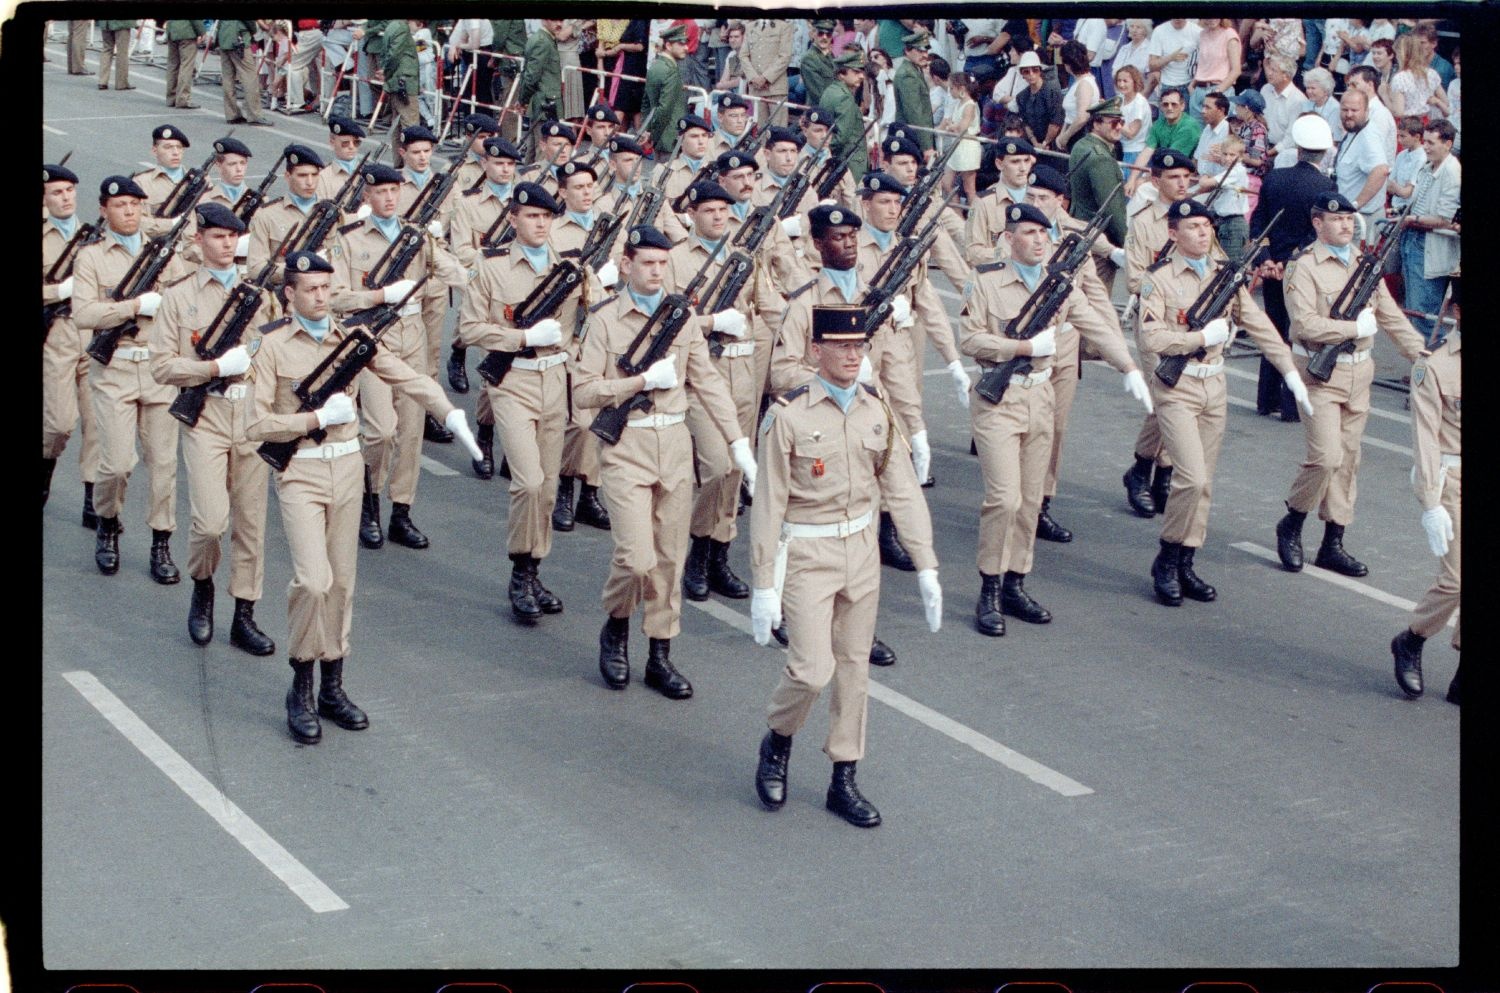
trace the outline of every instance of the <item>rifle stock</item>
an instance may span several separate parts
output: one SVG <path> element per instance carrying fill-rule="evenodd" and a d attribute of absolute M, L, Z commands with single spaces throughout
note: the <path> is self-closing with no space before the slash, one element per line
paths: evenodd
<path fill-rule="evenodd" d="M 1402 223 L 1414 204 L 1408 203 L 1389 223 L 1381 240 L 1372 251 L 1363 252 L 1355 269 L 1334 301 L 1329 314 L 1331 319 L 1347 321 L 1355 320 L 1377 291 L 1384 271 L 1399 243 Z M 1312 354 L 1306 365 L 1308 374 L 1320 382 L 1329 382 L 1340 355 L 1351 354 L 1355 349 L 1356 339 L 1350 339 L 1339 343 L 1324 345 Z"/>

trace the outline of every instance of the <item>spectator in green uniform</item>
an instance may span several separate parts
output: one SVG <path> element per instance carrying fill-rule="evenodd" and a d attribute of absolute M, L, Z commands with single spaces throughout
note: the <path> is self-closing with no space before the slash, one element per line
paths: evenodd
<path fill-rule="evenodd" d="M 1115 145 L 1123 131 L 1123 116 L 1119 96 L 1089 107 L 1090 133 L 1074 143 L 1070 151 L 1068 171 L 1070 190 L 1069 212 L 1073 217 L 1088 221 L 1097 213 L 1103 200 L 1121 181 L 1120 167 L 1114 156 Z M 1125 197 L 1117 194 L 1110 202 L 1108 212 L 1109 220 L 1105 233 L 1115 247 L 1123 247 L 1126 233 Z"/>
<path fill-rule="evenodd" d="M 806 92 L 806 102 L 811 105 L 817 105 L 824 91 L 833 80 L 837 71 L 832 52 L 835 23 L 831 20 L 813 21 L 812 44 L 799 62 L 800 77 Z"/>
<path fill-rule="evenodd" d="M 687 32 L 683 25 L 674 25 L 661 33 L 662 51 L 648 68 L 643 101 L 641 129 L 652 136 L 653 154 L 660 160 L 671 148 L 676 139 L 678 119 L 687 114 L 687 99 L 683 86 L 679 64 L 687 52 Z"/>
<path fill-rule="evenodd" d="M 554 118 L 558 115 L 561 95 L 561 60 L 556 37 L 563 24 L 561 19 L 542 19 L 542 30 L 531 35 L 526 41 L 524 56 L 526 60 L 517 94 L 517 102 L 526 104 L 528 118 L 533 126 L 543 120 Z"/>
<path fill-rule="evenodd" d="M 826 87 L 819 102 L 819 106 L 833 114 L 837 128 L 835 139 L 829 154 L 840 157 L 852 147 L 856 146 L 849 164 L 849 173 L 857 184 L 869 167 L 868 150 L 863 137 L 864 126 L 855 93 L 864 79 L 865 60 L 862 51 L 855 49 L 835 59 L 836 79 Z"/>
<path fill-rule="evenodd" d="M 895 70 L 894 85 L 896 104 L 894 121 L 913 125 L 922 130 L 915 130 L 914 139 L 922 150 L 927 161 L 931 161 L 934 147 L 933 120 L 930 88 L 923 71 L 931 58 L 929 37 L 923 32 L 915 32 L 904 37 L 905 57 Z"/>

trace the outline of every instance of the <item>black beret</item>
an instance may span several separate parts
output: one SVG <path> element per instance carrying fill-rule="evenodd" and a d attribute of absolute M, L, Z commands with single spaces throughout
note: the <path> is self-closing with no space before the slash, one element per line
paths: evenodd
<path fill-rule="evenodd" d="M 79 179 L 77 175 L 63 166 L 50 164 L 43 164 L 43 184 L 54 182 L 66 182 L 78 184 Z"/>
<path fill-rule="evenodd" d="M 894 122 L 888 125 L 887 134 L 887 139 L 894 138 L 902 138 L 915 143 L 918 139 L 917 133 L 905 126 L 904 122 Z"/>
<path fill-rule="evenodd" d="M 555 137 L 564 137 L 570 142 L 577 141 L 577 135 L 570 126 L 555 120 L 550 120 L 539 123 L 538 139 L 543 140 Z"/>
<path fill-rule="evenodd" d="M 870 171 L 865 174 L 860 183 L 860 196 L 868 197 L 878 192 L 895 192 L 905 198 L 909 192 L 906 187 L 884 172 L 878 171 Z"/>
<path fill-rule="evenodd" d="M 1311 209 L 1313 213 L 1346 214 L 1352 214 L 1357 213 L 1357 208 L 1346 198 L 1342 194 L 1335 192 L 1329 192 L 1315 199 L 1312 203 Z"/>
<path fill-rule="evenodd" d="M 389 184 L 400 184 L 402 180 L 401 173 L 392 167 L 379 163 L 369 163 L 364 167 L 363 172 L 364 179 L 367 186 L 375 186 Z"/>
<path fill-rule="evenodd" d="M 1059 194 L 1065 195 L 1070 193 L 1068 180 L 1055 169 L 1046 165 L 1036 165 L 1029 178 L 1029 184 Z"/>
<path fill-rule="evenodd" d="M 869 337 L 864 330 L 867 311 L 865 307 L 857 305 L 815 305 L 812 309 L 812 341 L 817 342 L 823 341 L 832 342 L 865 341 Z"/>
<path fill-rule="evenodd" d="M 286 146 L 284 152 L 287 170 L 300 165 L 312 165 L 321 169 L 324 164 L 317 152 L 305 145 L 293 143 Z"/>
<path fill-rule="evenodd" d="M 746 152 L 734 151 L 730 150 L 720 154 L 716 160 L 715 165 L 716 171 L 722 174 L 743 167 L 758 168 L 758 164 L 754 156 Z"/>
<path fill-rule="evenodd" d="M 687 199 L 690 204 L 695 205 L 710 201 L 716 200 L 731 204 L 738 202 L 723 186 L 716 182 L 709 180 L 693 184 L 687 191 Z"/>
<path fill-rule="evenodd" d="M 1035 149 L 1027 139 L 1018 137 L 1007 137 L 998 141 L 996 145 L 996 155 L 1002 157 L 1016 155 L 1022 155 L 1035 156 Z"/>
<path fill-rule="evenodd" d="M 403 146 L 421 141 L 425 141 L 436 144 L 437 140 L 433 132 L 424 125 L 418 124 L 404 128 L 401 132 L 401 142 Z"/>
<path fill-rule="evenodd" d="M 859 227 L 862 223 L 857 214 L 849 209 L 834 205 L 824 205 L 820 204 L 808 212 L 811 237 L 823 237 L 831 227 L 846 226 Z"/>
<path fill-rule="evenodd" d="M 830 127 L 836 120 L 836 115 L 831 111 L 820 107 L 813 108 L 805 113 L 802 118 L 803 125 L 816 124 Z"/>
<path fill-rule="evenodd" d="M 330 133 L 337 136 L 350 135 L 363 139 L 367 136 L 366 129 L 359 123 L 347 117 L 335 115 L 328 119 Z"/>
<path fill-rule="evenodd" d="M 1174 222 L 1184 219 L 1195 217 L 1211 219 L 1210 213 L 1202 203 L 1192 199 L 1184 199 L 1173 202 L 1168 208 L 1167 217 L 1169 222 Z"/>
<path fill-rule="evenodd" d="M 1030 222 L 1050 228 L 1051 224 L 1041 210 L 1031 204 L 1013 204 L 1006 207 L 1005 216 L 1007 225 L 1026 222 Z"/>
<path fill-rule="evenodd" d="M 921 162 L 923 157 L 921 149 L 914 143 L 905 137 L 894 136 L 887 139 L 880 147 L 887 160 L 898 155 L 909 155 Z"/>
<path fill-rule="evenodd" d="M 771 126 L 767 141 L 767 147 L 783 142 L 796 144 L 800 149 L 806 141 L 799 132 L 789 127 Z"/>
<path fill-rule="evenodd" d="M 220 228 L 230 230 L 243 235 L 247 230 L 247 226 L 235 214 L 232 210 L 221 204 L 213 202 L 199 203 L 195 210 L 195 221 L 199 229 Z"/>
<path fill-rule="evenodd" d="M 287 254 L 285 261 L 287 271 L 333 273 L 335 268 L 326 260 L 314 252 L 308 251 L 295 251 Z"/>
<path fill-rule="evenodd" d="M 534 182 L 522 182 L 514 187 L 509 207 L 514 210 L 524 206 L 541 208 L 555 214 L 561 214 L 564 207 L 543 186 Z"/>
<path fill-rule="evenodd" d="M 628 246 L 635 248 L 652 248 L 670 251 L 672 247 L 671 241 L 657 228 L 647 225 L 642 225 L 631 228 L 627 237 Z"/>
<path fill-rule="evenodd" d="M 497 134 L 493 134 L 483 141 L 483 150 L 485 155 L 491 158 L 506 158 L 519 162 L 523 159 L 523 154 L 514 144 Z"/>
<path fill-rule="evenodd" d="M 711 126 L 702 117 L 691 114 L 687 114 L 677 120 L 679 132 L 685 132 L 690 129 L 694 128 L 698 128 L 708 132 L 712 131 Z"/>
<path fill-rule="evenodd" d="M 598 177 L 596 169 L 587 160 L 569 160 L 557 169 L 560 181 L 581 172 L 586 173 L 596 180 Z"/>
<path fill-rule="evenodd" d="M 597 104 L 587 109 L 587 119 L 591 122 L 606 121 L 617 125 L 622 124 L 619 116 L 612 107 L 602 104 Z"/>
<path fill-rule="evenodd" d="M 609 149 L 612 154 L 625 153 L 640 155 L 644 156 L 645 150 L 636 139 L 628 135 L 618 135 L 610 138 Z"/>
<path fill-rule="evenodd" d="M 716 101 L 716 107 L 721 111 L 733 108 L 751 109 L 751 101 L 737 93 L 727 92 L 720 95 Z"/>
<path fill-rule="evenodd" d="M 468 136 L 483 133 L 493 134 L 499 132 L 500 126 L 494 117 L 486 114 L 478 113 L 468 115 L 464 122 L 464 131 Z"/>
<path fill-rule="evenodd" d="M 237 139 L 228 136 L 217 140 L 212 144 L 217 155 L 238 154 L 247 158 L 252 157 L 252 153 L 248 146 Z"/>
<path fill-rule="evenodd" d="M 148 199 L 147 195 L 134 180 L 127 176 L 113 175 L 105 178 L 101 183 L 100 192 L 101 201 L 116 196 L 127 196 L 144 200 Z"/>
<path fill-rule="evenodd" d="M 1180 168 L 1195 169 L 1194 159 L 1172 148 L 1159 148 L 1154 151 L 1149 162 L 1150 169 L 1154 172 L 1159 172 L 1167 169 Z"/>
<path fill-rule="evenodd" d="M 185 147 L 191 147 L 190 142 L 180 128 L 174 125 L 161 125 L 154 129 L 152 133 L 153 143 L 163 140 L 177 140 Z"/>

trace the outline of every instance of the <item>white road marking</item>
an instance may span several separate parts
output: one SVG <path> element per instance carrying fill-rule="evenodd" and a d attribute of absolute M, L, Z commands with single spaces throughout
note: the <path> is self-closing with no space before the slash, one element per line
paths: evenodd
<path fill-rule="evenodd" d="M 439 476 L 456 476 L 460 474 L 455 470 L 424 454 L 421 457 L 421 467 L 432 474 Z"/>
<path fill-rule="evenodd" d="M 1353 579 L 1308 563 L 1304 566 L 1303 573 L 1360 594 L 1382 603 L 1407 612 L 1414 610 L 1418 604 L 1378 589 Z M 1237 542 L 1229 546 L 1280 566 L 1279 556 L 1274 550 L 1249 542 Z M 1448 621 L 1446 626 L 1453 626 L 1458 616 L 1456 612 Z"/>
<path fill-rule="evenodd" d="M 253 821 L 148 726 L 91 673 L 84 671 L 64 672 L 63 677 L 133 745 L 230 835 L 241 844 L 314 912 L 321 913 L 348 909 L 349 905 Z"/>
<path fill-rule="evenodd" d="M 1259 381 L 1259 373 L 1234 367 L 1234 366 L 1226 362 L 1225 374 L 1242 380 Z M 1378 409 L 1372 406 L 1369 412 L 1372 416 L 1408 425 L 1412 422 L 1408 416 L 1394 413 Z"/>
<path fill-rule="evenodd" d="M 65 136 L 69 133 L 44 124 L 42 126 L 43 130 L 58 136 Z"/>
<path fill-rule="evenodd" d="M 871 678 L 868 684 L 870 697 L 885 704 L 1039 784 L 1067 797 L 1093 794 L 1092 789 L 1027 757 L 975 730 L 966 726 Z M 700 602 L 684 601 L 747 635 L 751 635 L 752 629 L 748 616 L 713 600 Z"/>

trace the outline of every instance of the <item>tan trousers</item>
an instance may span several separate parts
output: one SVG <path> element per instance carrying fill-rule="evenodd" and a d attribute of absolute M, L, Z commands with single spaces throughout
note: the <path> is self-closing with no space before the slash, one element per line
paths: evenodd
<path fill-rule="evenodd" d="M 1427 639 L 1439 633 L 1460 605 L 1461 487 L 1461 467 L 1450 467 L 1447 472 L 1440 502 L 1452 518 L 1454 533 L 1447 552 L 1441 559 L 1437 578 L 1415 608 L 1410 625 L 1412 632 Z M 1456 650 L 1460 649 L 1460 627 L 1456 622 L 1451 645 Z"/>
<path fill-rule="evenodd" d="M 617 445 L 601 445 L 602 494 L 611 518 L 614 551 L 601 599 L 610 617 L 626 618 L 644 601 L 643 631 L 649 638 L 670 639 L 680 632 L 681 578 L 687 550 L 693 479 L 691 438 L 684 423 L 657 428 L 626 427 Z"/>
<path fill-rule="evenodd" d="M 251 48 L 247 45 L 233 51 L 220 51 L 221 75 L 224 109 L 226 121 L 233 122 L 241 119 L 251 121 L 261 119 L 260 88 Z M 236 99 L 235 84 L 237 80 L 244 88 L 244 104 L 243 113 Z"/>
<path fill-rule="evenodd" d="M 1165 449 L 1157 414 L 1153 412 L 1145 415 L 1133 450 L 1138 458 L 1154 459 L 1159 466 L 1167 467 L 1173 465 L 1170 454 Z M 1139 349 L 1139 367 L 1149 383 L 1154 377 L 1154 372 L 1161 359 L 1161 355 Z"/>
<path fill-rule="evenodd" d="M 597 409 L 582 409 L 572 406 L 570 419 L 565 431 L 561 468 L 562 475 L 580 479 L 586 484 L 596 487 L 600 486 L 600 441 L 589 429 L 597 413 Z"/>
<path fill-rule="evenodd" d="M 111 66 L 113 63 L 116 90 L 122 90 L 129 87 L 129 48 L 132 31 L 128 29 L 114 31 L 107 29 L 100 29 L 102 38 L 98 76 L 98 83 L 101 88 L 108 84 Z"/>
<path fill-rule="evenodd" d="M 229 590 L 235 598 L 255 602 L 261 599 L 264 570 L 264 540 L 270 466 L 256 454 L 257 444 L 245 440 L 245 428 L 253 413 L 253 399 L 249 396 L 234 401 L 210 394 L 197 425 L 182 432 L 184 461 L 187 467 L 191 512 L 187 572 L 195 580 L 212 578 L 221 560 L 223 534 L 230 532 L 231 561 Z"/>
<path fill-rule="evenodd" d="M 373 372 L 366 370 L 359 375 L 361 430 L 365 461 L 370 468 L 372 492 L 379 494 L 389 485 L 389 497 L 392 502 L 410 505 L 414 502 L 420 471 L 425 411 L 417 401 L 404 394 L 399 395 Z M 399 318 L 399 324 L 382 336 L 381 343 L 414 369 L 421 369 L 425 360 L 425 330 L 418 315 Z"/>
<path fill-rule="evenodd" d="M 100 463 L 94 498 L 96 512 L 100 518 L 118 518 L 124 505 L 127 483 L 138 460 L 135 446 L 138 438 L 146 460 L 149 477 L 148 523 L 153 530 L 175 531 L 177 447 L 179 423 L 167 411 L 177 391 L 159 384 L 151 376 L 148 361 L 128 361 L 118 356 L 106 367 L 90 359 L 89 379 L 94 417 L 100 443 Z"/>
<path fill-rule="evenodd" d="M 1306 358 L 1295 356 L 1297 367 L 1307 385 L 1314 414 L 1302 413 L 1302 422 L 1307 442 L 1307 456 L 1292 484 L 1288 502 L 1292 509 L 1309 513 L 1316 507 L 1320 520 L 1346 526 L 1352 522 L 1357 492 L 1357 475 L 1361 457 L 1361 439 L 1369 416 L 1371 384 L 1374 376 L 1374 361 L 1367 361 L 1352 365 L 1338 364 L 1327 383 L 1321 383 L 1306 374 Z"/>
<path fill-rule="evenodd" d="M 355 452 L 330 460 L 293 458 L 285 471 L 276 475 L 276 489 L 292 561 L 293 577 L 288 589 L 290 657 L 299 660 L 328 660 L 346 658 L 350 652 L 349 638 L 352 625 L 352 596 L 355 584 L 364 464 Z"/>
<path fill-rule="evenodd" d="M 876 525 L 847 538 L 793 539 L 789 544 L 782 607 L 789 639 L 787 663 L 772 695 L 767 715 L 769 727 L 783 735 L 795 735 L 804 725 L 823 688 L 832 683 L 829 732 L 823 749 L 832 761 L 857 761 L 864 756 L 868 692 L 869 647 L 874 638 L 879 599 L 880 571 Z"/>
<path fill-rule="evenodd" d="M 690 392 L 690 405 L 686 422 L 694 442 L 699 488 L 694 503 L 690 528 L 691 537 L 709 537 L 716 541 L 728 543 L 737 535 L 738 496 L 742 474 L 735 466 L 727 444 L 719 430 Z M 755 424 L 759 410 L 760 382 L 755 379 L 757 355 L 722 357 L 714 363 L 728 383 L 735 405 L 741 431 L 746 438 L 756 437 Z"/>
<path fill-rule="evenodd" d="M 1205 379 L 1184 375 L 1174 387 L 1167 387 L 1153 375 L 1148 380 L 1165 449 L 1171 456 L 1174 469 L 1161 535 L 1161 540 L 1198 548 L 1204 544 L 1211 503 L 1212 484 L 1227 422 L 1227 379 L 1222 373 Z"/>
<path fill-rule="evenodd" d="M 68 40 L 68 73 L 75 75 L 87 75 L 86 56 L 86 50 L 89 39 L 91 20 L 71 20 L 67 22 L 69 27 Z"/>
<path fill-rule="evenodd" d="M 1051 383 L 1053 392 L 1053 434 L 1049 458 L 1044 481 L 1043 495 L 1049 498 L 1056 495 L 1062 449 L 1071 410 L 1076 395 L 1080 377 L 1079 350 L 1082 344 L 1078 332 L 1068 325 L 1057 335 L 1057 350 L 1054 360 Z"/>
<path fill-rule="evenodd" d="M 88 378 L 89 365 L 95 364 L 83 350 L 92 334 L 79 331 L 71 318 L 59 318 L 54 324 L 42 351 L 42 458 L 55 460 L 61 456 L 75 428 L 81 424 L 82 436 L 79 452 L 82 482 L 94 483 L 98 480 L 101 454 Z"/>
<path fill-rule="evenodd" d="M 512 369 L 498 388 L 486 386 L 502 446 L 510 465 L 510 502 L 507 520 L 507 554 L 528 554 L 540 560 L 549 554 L 552 541 L 551 512 L 555 503 L 567 415 L 567 375 L 565 363 L 540 371 Z"/>
<path fill-rule="evenodd" d="M 423 359 L 424 365 L 416 368 L 422 368 L 430 375 L 435 377 L 443 366 L 439 363 L 444 321 L 449 308 L 449 292 L 447 287 L 439 282 L 431 281 L 424 289 L 422 300 L 422 319 L 426 335 L 426 347 Z"/>
<path fill-rule="evenodd" d="M 167 43 L 166 100 L 169 107 L 185 106 L 191 102 L 192 90 L 197 53 L 197 43 L 194 38 Z"/>
<path fill-rule="evenodd" d="M 979 455 L 985 490 L 980 512 L 978 568 L 982 574 L 995 575 L 1010 571 L 1026 574 L 1031 570 L 1036 529 L 1053 429 L 1053 399 L 1050 381 L 1028 387 L 1009 385 L 1000 403 L 992 405 L 973 393 L 970 407 L 973 435 Z"/>

